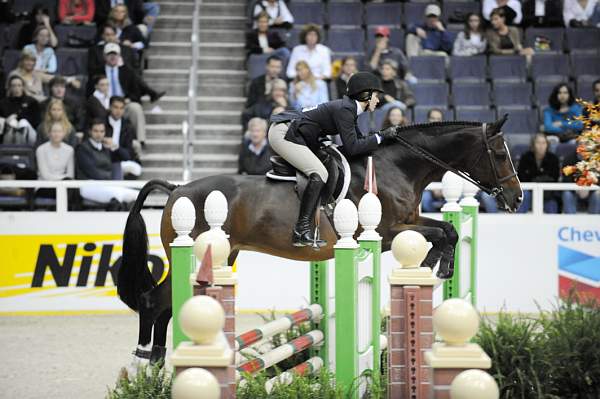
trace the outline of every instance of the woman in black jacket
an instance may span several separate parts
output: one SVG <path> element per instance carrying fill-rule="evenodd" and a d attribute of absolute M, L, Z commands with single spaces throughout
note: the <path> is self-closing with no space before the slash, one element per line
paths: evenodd
<path fill-rule="evenodd" d="M 285 42 L 281 37 L 278 32 L 269 29 L 269 16 L 266 12 L 262 12 L 256 17 L 257 27 L 255 30 L 251 31 L 246 34 L 246 48 L 248 57 L 252 54 L 269 54 L 277 56 L 285 62 L 289 57 L 290 51 L 285 46 Z"/>

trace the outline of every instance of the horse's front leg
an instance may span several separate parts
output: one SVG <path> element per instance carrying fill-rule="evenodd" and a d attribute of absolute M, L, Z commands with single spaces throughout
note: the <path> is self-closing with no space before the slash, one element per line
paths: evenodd
<path fill-rule="evenodd" d="M 422 264 L 425 267 L 433 269 L 442 256 L 442 252 L 446 245 L 447 239 L 443 228 L 435 226 L 430 226 L 422 224 L 403 224 L 394 226 L 390 229 L 393 238 L 399 233 L 408 230 L 412 230 L 418 232 L 424 236 L 426 240 L 432 243 L 432 247 L 429 251 L 425 259 Z"/>
<path fill-rule="evenodd" d="M 452 277 L 454 272 L 454 255 L 455 249 L 458 239 L 458 235 L 454 227 L 451 223 L 432 219 L 420 216 L 417 221 L 418 224 L 425 227 L 441 229 L 443 231 L 445 239 L 441 246 L 441 253 L 440 266 L 436 276 L 442 279 L 448 279 Z"/>

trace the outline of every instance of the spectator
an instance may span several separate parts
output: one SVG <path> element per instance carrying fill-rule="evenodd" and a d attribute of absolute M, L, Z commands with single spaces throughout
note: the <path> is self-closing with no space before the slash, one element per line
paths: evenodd
<path fill-rule="evenodd" d="M 431 55 L 446 56 L 452 51 L 453 39 L 452 34 L 446 30 L 440 19 L 441 14 L 441 10 L 439 6 L 435 4 L 429 4 L 425 10 L 425 23 L 414 25 L 407 30 L 406 47 L 407 57 L 422 55 Z"/>
<path fill-rule="evenodd" d="M 563 13 L 564 23 L 566 27 L 597 27 L 600 22 L 600 3 L 596 0 L 564 0 Z"/>
<path fill-rule="evenodd" d="M 535 53 L 531 47 L 523 48 L 521 41 L 519 30 L 512 26 L 507 26 L 506 22 L 505 11 L 501 8 L 492 11 L 491 16 L 492 29 L 487 30 L 487 40 L 490 53 L 496 55 L 509 55 L 518 54 L 526 56 L 529 58 Z"/>
<path fill-rule="evenodd" d="M 252 80 L 249 87 L 247 100 L 246 103 L 246 108 L 248 108 L 260 101 L 265 100 L 267 93 L 270 93 L 272 82 L 279 79 L 283 68 L 283 64 L 281 59 L 273 55 L 267 58 L 266 63 L 265 74 L 257 77 Z"/>
<path fill-rule="evenodd" d="M 600 190 L 588 191 L 577 190 L 577 191 L 561 191 L 562 207 L 562 213 L 567 214 L 573 214 L 577 213 L 578 208 L 583 210 L 587 208 L 587 212 L 590 214 L 600 214 Z M 582 159 L 578 155 L 574 150 L 573 153 L 564 159 L 564 165 L 574 165 Z M 571 183 L 575 181 L 572 176 L 564 176 L 563 174 L 562 181 Z"/>
<path fill-rule="evenodd" d="M 137 26 L 133 24 L 129 18 L 127 6 L 121 4 L 113 7 L 109 13 L 108 22 L 116 28 L 117 36 L 122 46 L 126 46 L 139 51 L 143 50 L 145 47 L 145 38 L 143 34 Z"/>
<path fill-rule="evenodd" d="M 475 13 L 469 13 L 466 18 L 463 31 L 459 32 L 454 43 L 453 51 L 453 55 L 458 56 L 470 56 L 482 54 L 484 53 L 487 47 L 487 42 L 484 33 L 481 17 Z"/>
<path fill-rule="evenodd" d="M 34 33 L 38 26 L 43 26 L 47 28 L 50 35 L 50 39 L 49 41 L 50 47 L 54 48 L 58 46 L 58 40 L 52 28 L 49 10 L 43 4 L 36 4 L 29 15 L 29 21 L 20 29 L 19 33 L 18 48 L 22 48 L 31 43 L 33 39 Z"/>
<path fill-rule="evenodd" d="M 381 112 L 386 113 L 391 107 L 398 107 L 404 110 L 408 107 L 414 106 L 416 102 L 414 95 L 408 84 L 397 76 L 397 63 L 392 59 L 387 59 L 383 61 L 380 71 L 379 70 L 382 82 L 384 92 L 379 94 L 380 100 L 378 106 L 379 110 L 376 112 Z"/>
<path fill-rule="evenodd" d="M 442 110 L 441 110 L 437 108 L 431 108 L 427 113 L 427 123 L 440 122 L 442 122 L 444 118 L 444 114 L 443 114 Z"/>
<path fill-rule="evenodd" d="M 387 112 L 382 125 L 380 129 L 385 129 L 392 126 L 404 126 L 408 124 L 408 122 L 403 110 L 399 107 L 391 107 Z"/>
<path fill-rule="evenodd" d="M 117 31 L 114 26 L 107 24 L 102 27 L 100 31 L 100 40 L 93 46 L 88 49 L 88 72 L 98 71 L 96 70 L 103 68 L 105 62 L 103 53 L 104 47 L 107 43 L 111 43 L 120 44 L 119 38 L 117 36 Z M 138 71 L 140 68 L 138 55 L 135 50 L 126 46 L 121 47 L 120 62 L 134 70 Z"/>
<path fill-rule="evenodd" d="M 64 77 L 57 75 L 50 80 L 49 85 L 50 97 L 41 103 L 40 106 L 42 113 L 45 113 L 51 100 L 56 99 L 61 100 L 64 106 L 64 109 L 69 120 L 77 132 L 83 132 L 83 119 L 81 106 L 73 100 L 66 96 L 66 89 L 67 81 Z"/>
<path fill-rule="evenodd" d="M 296 78 L 296 64 L 300 61 L 305 61 L 309 66 L 314 76 L 318 79 L 329 79 L 331 76 L 331 52 L 329 48 L 320 43 L 321 37 L 319 27 L 314 24 L 309 24 L 304 27 L 300 33 L 300 45 L 294 47 L 291 54 L 287 69 L 287 75 L 290 80 Z"/>
<path fill-rule="evenodd" d="M 548 100 L 549 106 L 544 109 L 544 132 L 549 135 L 557 136 L 562 143 L 573 139 L 583 130 L 583 122 L 574 120 L 575 117 L 582 115 L 582 107 L 575 100 L 572 89 L 566 83 L 562 83 L 555 86 Z"/>
<path fill-rule="evenodd" d="M 144 16 L 143 23 L 147 28 L 148 34 L 149 38 L 153 30 L 154 25 L 160 13 L 160 3 L 156 2 L 144 0 L 143 6 Z"/>
<path fill-rule="evenodd" d="M 483 17 L 487 20 L 491 22 L 491 17 L 493 10 L 500 9 L 504 11 L 505 19 L 505 23 L 508 25 L 520 25 L 522 18 L 522 9 L 520 1 L 516 0 L 483 0 L 482 11 Z"/>
<path fill-rule="evenodd" d="M 593 95 L 593 99 L 591 99 L 591 102 L 596 105 L 600 105 L 600 79 L 593 81 L 592 87 Z M 597 119 L 592 119 L 592 123 L 596 125 L 600 125 L 600 116 L 596 116 L 599 118 Z M 584 114 L 586 117 L 590 117 L 589 113 L 587 109 L 584 109 Z M 593 115 L 592 118 L 594 117 Z"/>
<path fill-rule="evenodd" d="M 96 119 L 104 120 L 107 118 L 110 105 L 109 86 L 108 80 L 105 75 L 97 75 L 93 78 L 95 90 L 86 102 L 86 119 L 89 121 Z"/>
<path fill-rule="evenodd" d="M 302 110 L 304 108 L 316 106 L 322 103 L 329 101 L 327 86 L 323 80 L 315 78 L 307 62 L 305 61 L 300 61 L 296 63 L 296 76 L 289 88 L 289 96 L 292 107 L 298 110 Z"/>
<path fill-rule="evenodd" d="M 89 180 L 112 180 L 112 160 L 110 148 L 111 140 L 106 140 L 105 135 L 105 125 L 104 121 L 98 120 L 93 120 L 90 125 L 87 139 L 77 146 L 75 154 L 76 158 L 76 175 L 78 179 Z M 92 201 L 104 204 L 109 204 L 109 209 L 113 209 L 120 210 L 124 208 L 122 202 L 133 202 L 137 197 L 138 191 L 128 188 L 94 184 L 81 187 L 80 191 L 82 198 Z"/>
<path fill-rule="evenodd" d="M 136 24 L 142 24 L 144 17 L 144 8 L 142 0 L 94 0 L 96 8 L 95 15 L 95 21 L 98 26 L 104 25 L 107 21 L 110 13 L 113 7 L 119 4 L 123 4 L 127 7 L 128 13 L 131 17 L 131 20 Z"/>
<path fill-rule="evenodd" d="M 42 123 L 37 128 L 37 140 L 36 145 L 38 146 L 48 141 L 51 128 L 54 123 L 60 123 L 63 128 L 65 135 L 64 139 L 66 143 L 74 147 L 79 143 L 72 125 L 67 116 L 63 102 L 59 99 L 51 99 L 49 102 L 45 111 Z"/>
<path fill-rule="evenodd" d="M 349 56 L 343 59 L 341 66 L 341 71 L 338 77 L 333 80 L 330 86 L 331 96 L 334 99 L 341 99 L 346 93 L 347 83 L 350 77 L 351 76 L 358 71 L 356 58 Z"/>
<path fill-rule="evenodd" d="M 531 138 L 530 149 L 521 156 L 518 167 L 518 177 L 521 182 L 557 182 L 559 177 L 559 159 L 555 154 L 549 151 L 549 143 L 546 137 L 543 133 L 538 133 Z M 546 192 L 544 195 L 544 213 L 558 213 L 558 204 L 555 192 Z M 525 213 L 529 211 L 531 207 L 532 197 L 531 191 L 526 190 L 523 194 L 523 201 L 517 213 Z"/>
<path fill-rule="evenodd" d="M 256 54 L 273 54 L 283 60 L 287 60 L 290 54 L 289 50 L 285 46 L 285 42 L 281 37 L 277 31 L 269 31 L 269 23 L 268 25 L 269 15 L 265 12 L 261 12 L 256 18 L 258 28 L 246 34 L 246 45 L 247 55 Z"/>
<path fill-rule="evenodd" d="M 125 99 L 122 97 L 114 96 L 110 98 L 110 110 L 107 118 L 106 131 L 106 139 L 111 150 L 111 155 L 113 166 L 113 178 L 118 180 L 130 176 L 137 177 L 141 176 L 142 170 L 139 159 L 136 154 L 133 147 L 134 133 L 133 129 L 128 120 L 124 118 L 125 104 Z"/>
<path fill-rule="evenodd" d="M 8 78 L 7 85 L 7 97 L 0 100 L 0 117 L 5 119 L 5 123 L 12 127 L 15 134 L 20 133 L 18 137 L 6 137 L 6 133 L 1 140 L 4 144 L 14 143 L 15 144 L 28 144 L 32 146 L 35 144 L 37 134 L 35 130 L 32 126 L 36 126 L 39 124 L 40 114 L 38 102 L 32 97 L 25 94 L 25 83 L 22 77 L 18 75 L 14 75 Z"/>
<path fill-rule="evenodd" d="M 285 2 L 281 0 L 258 0 L 254 7 L 253 16 L 256 17 L 262 12 L 266 12 L 269 16 L 269 26 L 276 28 L 290 29 L 294 22 L 294 18 L 287 7 Z M 255 22 L 254 28 L 256 28 L 256 20 Z"/>
<path fill-rule="evenodd" d="M 40 180 L 62 180 L 74 178 L 74 148 L 63 141 L 66 135 L 65 127 L 59 122 L 52 122 L 48 131 L 48 141 L 40 145 L 36 150 L 36 161 L 38 169 L 38 175 Z"/>
<path fill-rule="evenodd" d="M 289 106 L 287 95 L 287 85 L 285 81 L 281 79 L 276 79 L 271 85 L 271 90 L 268 99 L 260 101 L 245 110 L 242 114 L 242 125 L 244 130 L 247 128 L 248 121 L 256 117 L 267 120 L 269 120 L 275 108 L 280 107 L 287 109 Z"/>
<path fill-rule="evenodd" d="M 381 69 L 383 61 L 387 59 L 393 59 L 399 65 L 398 76 L 415 83 L 416 79 L 409 71 L 409 64 L 407 58 L 401 49 L 391 46 L 389 42 L 390 30 L 388 26 L 378 26 L 375 31 L 375 47 L 369 58 L 369 65 L 374 72 L 378 71 Z"/>
<path fill-rule="evenodd" d="M 95 6 L 94 0 L 59 0 L 58 7 L 58 18 L 61 24 L 90 24 L 94 20 Z"/>
<path fill-rule="evenodd" d="M 443 190 L 427 190 L 423 192 L 422 200 L 421 204 L 422 206 L 423 212 L 439 212 L 445 202 L 442 191 Z M 435 108 L 431 108 L 427 113 L 427 123 L 443 122 L 444 117 L 442 110 Z"/>
<path fill-rule="evenodd" d="M 21 53 L 20 59 L 16 69 L 9 73 L 9 77 L 16 75 L 20 76 L 25 83 L 25 94 L 34 98 L 39 102 L 44 101 L 46 97 L 43 90 L 43 84 L 47 83 L 51 80 L 53 76 L 43 72 L 35 70 L 36 58 L 35 54 L 28 50 L 23 50 Z"/>
<path fill-rule="evenodd" d="M 263 175 L 271 169 L 270 158 L 272 154 L 267 142 L 266 136 L 267 130 L 267 122 L 263 119 L 255 117 L 248 122 L 248 129 L 243 140 L 240 151 L 238 165 L 238 174 Z"/>
<path fill-rule="evenodd" d="M 52 47 L 49 46 L 50 37 L 49 30 L 43 25 L 37 27 L 33 35 L 33 43 L 24 47 L 24 50 L 28 50 L 36 56 L 35 70 L 41 72 L 51 74 L 56 73 L 57 67 L 57 61 L 55 53 Z"/>
<path fill-rule="evenodd" d="M 547 0 L 543 1 L 537 0 L 525 0 L 522 2 L 523 20 L 522 27 L 563 27 L 563 5 L 561 0 Z"/>

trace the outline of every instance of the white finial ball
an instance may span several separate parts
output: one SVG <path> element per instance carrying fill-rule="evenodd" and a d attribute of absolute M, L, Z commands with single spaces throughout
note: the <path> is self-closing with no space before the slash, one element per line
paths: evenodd
<path fill-rule="evenodd" d="M 442 190 L 444 198 L 448 201 L 457 201 L 460 197 L 462 193 L 463 189 L 463 185 L 461 177 L 451 172 L 446 172 L 442 179 Z"/>
<path fill-rule="evenodd" d="M 188 368 L 177 375 L 177 376 L 174 380 L 172 388 L 172 395 L 173 399 L 220 399 L 220 388 L 219 383 L 215 376 L 207 370 L 200 368 Z"/>
<path fill-rule="evenodd" d="M 456 345 L 461 345 L 466 343 L 477 333 L 479 326 L 479 317 L 476 310 L 471 303 L 459 298 L 452 298 L 445 301 L 435 309 L 433 316 L 433 327 L 436 332 L 447 344 Z"/>
<path fill-rule="evenodd" d="M 363 227 L 368 226 L 378 226 L 381 220 L 382 210 L 381 203 L 379 199 L 375 194 L 371 193 L 366 193 L 359 202 L 358 209 L 358 214 L 360 223 Z"/>
<path fill-rule="evenodd" d="M 336 231 L 342 236 L 353 235 L 358 227 L 358 212 L 356 207 L 352 201 L 348 199 L 344 199 L 338 203 L 334 210 L 334 223 Z"/>
<path fill-rule="evenodd" d="M 469 181 L 465 180 L 463 180 L 463 192 L 465 197 L 474 197 L 477 193 L 480 189 L 474 184 Z"/>
<path fill-rule="evenodd" d="M 391 247 L 394 258 L 405 268 L 414 268 L 419 267 L 427 255 L 429 247 L 425 238 L 421 233 L 411 230 L 406 230 L 396 235 L 393 240 Z"/>
<path fill-rule="evenodd" d="M 202 261 L 209 245 L 211 245 L 211 255 L 213 267 L 223 265 L 226 261 L 230 253 L 231 249 L 229 241 L 224 235 L 214 231 L 206 231 L 199 235 L 194 242 L 193 250 L 197 260 Z"/>
<path fill-rule="evenodd" d="M 209 225 L 216 224 L 222 225 L 225 221 L 227 217 L 228 209 L 227 199 L 221 191 L 214 190 L 206 197 L 204 205 L 204 215 L 206 220 Z"/>
<path fill-rule="evenodd" d="M 211 297 L 202 295 L 194 296 L 186 301 L 180 310 L 179 321 L 183 332 L 196 343 L 201 344 L 207 344 L 213 342 L 217 334 L 223 329 L 225 321 L 225 313 L 220 303 Z"/>
<path fill-rule="evenodd" d="M 175 202 L 172 208 L 171 213 L 171 219 L 173 227 L 176 231 L 190 231 L 193 229 L 195 222 L 195 209 L 194 205 L 191 200 L 187 197 L 179 197 Z"/>
<path fill-rule="evenodd" d="M 451 384 L 450 391 L 450 395 L 451 399 L 498 399 L 500 395 L 498 386 L 495 380 L 487 373 L 478 369 L 471 369 L 462 372 L 455 377 Z"/>

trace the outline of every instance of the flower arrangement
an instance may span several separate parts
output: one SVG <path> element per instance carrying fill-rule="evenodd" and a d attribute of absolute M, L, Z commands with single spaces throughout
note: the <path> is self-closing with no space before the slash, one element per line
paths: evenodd
<path fill-rule="evenodd" d="M 574 118 L 583 122 L 584 128 L 581 134 L 576 140 L 578 144 L 577 152 L 582 160 L 573 165 L 563 167 L 563 172 L 567 177 L 572 175 L 577 185 L 584 186 L 588 186 L 598 184 L 600 177 L 600 104 L 595 104 L 585 101 L 577 100 L 584 108 L 584 115 Z"/>

